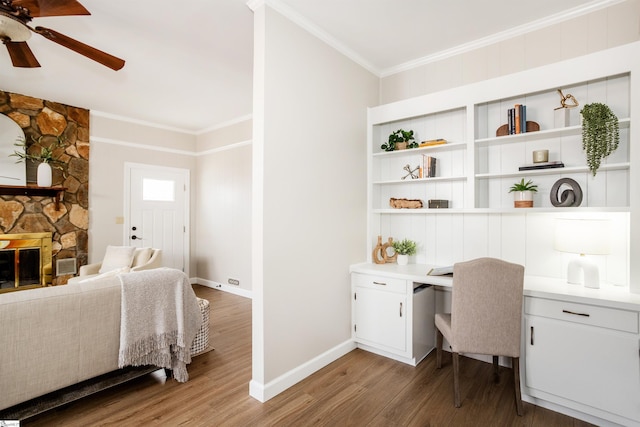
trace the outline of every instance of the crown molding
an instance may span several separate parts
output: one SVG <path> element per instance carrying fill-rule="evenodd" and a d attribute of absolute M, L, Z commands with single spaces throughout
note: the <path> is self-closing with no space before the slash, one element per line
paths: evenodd
<path fill-rule="evenodd" d="M 100 143 L 116 145 L 147 150 L 163 152 L 167 153 L 184 155 L 197 157 L 198 153 L 196 151 L 184 150 L 165 147 L 161 147 L 147 144 L 142 144 L 133 142 L 114 139 L 95 136 L 90 136 L 90 142 L 96 142 Z"/>
<path fill-rule="evenodd" d="M 337 39 L 330 35 L 305 17 L 290 7 L 279 0 L 252 0 L 248 3 L 255 3 L 259 6 L 265 4 L 310 33 L 367 70 L 376 76 L 380 76 L 381 70 L 351 49 L 346 46 Z"/>
<path fill-rule="evenodd" d="M 250 0 L 245 4 L 253 11 L 254 11 L 265 4 L 265 0 Z"/>
<path fill-rule="evenodd" d="M 582 5 L 529 23 L 464 44 L 391 67 L 385 69 L 381 69 L 359 55 L 287 5 L 279 0 L 248 0 L 247 5 L 254 11 L 259 7 L 266 5 L 277 11 L 288 19 L 312 34 L 380 78 L 415 68 L 430 63 L 438 61 L 528 33 L 590 13 L 625 1 L 627 0 L 593 0 Z"/>
<path fill-rule="evenodd" d="M 197 132 L 196 135 L 200 135 L 220 129 L 234 125 L 243 122 L 247 121 L 252 120 L 253 116 L 252 114 L 248 114 L 225 122 L 220 123 L 204 129 Z"/>
<path fill-rule="evenodd" d="M 100 111 L 96 110 L 90 110 L 90 114 L 99 117 L 121 121 L 144 126 L 154 128 L 176 132 L 186 134 L 192 135 L 196 135 L 197 133 L 191 130 L 169 126 L 153 122 L 141 120 L 125 116 Z"/>
<path fill-rule="evenodd" d="M 626 1 L 627 0 L 594 0 L 583 5 L 514 28 L 445 50 L 392 67 L 382 70 L 378 77 L 385 77 L 415 68 L 487 46 L 553 25 Z"/>
<path fill-rule="evenodd" d="M 95 116 L 139 125 L 147 127 L 170 131 L 190 135 L 197 136 L 219 129 L 252 119 L 252 114 L 249 114 L 216 124 L 204 129 L 196 131 L 179 128 L 133 118 L 110 113 L 103 112 L 98 110 L 90 110 L 90 114 Z"/>

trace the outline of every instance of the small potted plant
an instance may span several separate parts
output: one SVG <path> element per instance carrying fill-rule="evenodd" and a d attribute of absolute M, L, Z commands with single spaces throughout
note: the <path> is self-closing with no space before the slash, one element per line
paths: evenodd
<path fill-rule="evenodd" d="M 52 166 L 63 171 L 64 163 L 58 157 L 65 152 L 63 151 L 65 144 L 63 136 L 55 136 L 55 141 L 49 142 L 45 142 L 43 135 L 38 138 L 32 137 L 33 143 L 28 146 L 25 139 L 19 140 L 13 145 L 21 148 L 14 151 L 10 156 L 19 158 L 16 162 L 24 162 L 28 160 L 38 164 L 37 169 L 37 185 L 41 187 L 50 187 L 52 184 Z"/>
<path fill-rule="evenodd" d="M 537 185 L 533 184 L 532 180 L 528 180 L 526 183 L 523 177 L 520 182 L 516 182 L 510 189 L 509 192 L 514 192 L 514 206 L 517 208 L 522 208 L 533 207 L 533 193 L 537 191 Z"/>
<path fill-rule="evenodd" d="M 386 151 L 402 150 L 408 148 L 417 148 L 418 146 L 417 142 L 415 142 L 413 130 L 407 131 L 400 129 L 390 134 L 388 138 L 388 142 L 381 145 L 381 148 Z"/>
<path fill-rule="evenodd" d="M 392 245 L 397 255 L 397 260 L 398 265 L 407 265 L 409 256 L 415 255 L 417 250 L 417 244 L 413 241 L 408 239 L 404 239 L 400 241 L 393 241 Z"/>
<path fill-rule="evenodd" d="M 592 103 L 584 106 L 580 112 L 582 117 L 582 137 L 583 149 L 586 153 L 588 166 L 593 176 L 595 176 L 602 160 L 618 148 L 619 140 L 619 122 L 617 117 L 607 105 L 600 103 Z"/>

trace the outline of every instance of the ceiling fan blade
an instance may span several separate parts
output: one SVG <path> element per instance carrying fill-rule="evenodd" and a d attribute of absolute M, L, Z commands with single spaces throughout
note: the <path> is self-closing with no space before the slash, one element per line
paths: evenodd
<path fill-rule="evenodd" d="M 125 61 L 121 59 L 100 50 L 92 47 L 48 28 L 37 26 L 34 31 L 46 38 L 52 41 L 106 66 L 116 71 L 124 67 Z"/>
<path fill-rule="evenodd" d="M 65 16 L 76 15 L 90 15 L 90 12 L 76 0 L 13 0 L 12 4 L 15 6 L 20 6 L 29 10 L 31 17 Z"/>
<path fill-rule="evenodd" d="M 3 42 L 7 48 L 13 64 L 15 67 L 30 68 L 36 68 L 41 66 L 28 46 L 26 42 L 13 42 L 9 40 L 3 40 Z"/>

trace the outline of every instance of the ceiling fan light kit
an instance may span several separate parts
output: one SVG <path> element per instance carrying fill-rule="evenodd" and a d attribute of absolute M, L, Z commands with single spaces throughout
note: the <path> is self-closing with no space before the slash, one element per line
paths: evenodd
<path fill-rule="evenodd" d="M 32 31 L 48 39 L 116 71 L 124 67 L 125 61 L 121 59 L 53 30 L 43 27 L 37 26 L 33 28 L 27 24 L 35 17 L 54 16 L 91 15 L 77 0 L 0 0 L 0 39 L 7 48 L 13 64 L 16 67 L 31 68 L 40 67 L 40 65 L 26 42 L 31 36 Z"/>

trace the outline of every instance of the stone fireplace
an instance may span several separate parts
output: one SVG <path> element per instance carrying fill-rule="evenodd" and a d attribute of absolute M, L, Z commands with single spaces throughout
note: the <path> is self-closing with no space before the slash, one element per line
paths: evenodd
<path fill-rule="evenodd" d="M 28 160 L 24 165 L 26 169 L 26 191 L 22 192 L 8 186 L 0 186 L 0 235 L 36 233 L 47 233 L 51 234 L 50 253 L 50 278 L 47 283 L 53 285 L 65 284 L 71 275 L 56 273 L 56 263 L 61 260 L 74 259 L 77 265 L 83 265 L 87 263 L 89 210 L 89 189 L 90 117 L 89 110 L 59 103 L 0 90 L 0 113 L 5 115 L 18 124 L 24 134 L 26 143 L 31 144 L 38 140 L 45 145 L 62 139 L 65 143 L 64 150 L 58 157 L 60 168 L 53 168 L 53 187 L 60 188 L 55 196 L 36 193 L 35 174 L 38 165 Z M 25 259 L 29 258 L 28 251 L 21 249 L 20 254 Z M 0 141 L 2 143 L 13 145 L 15 141 Z M 3 254 L 6 259 L 11 255 Z M 30 144 L 26 150 L 32 149 Z"/>
<path fill-rule="evenodd" d="M 50 285 L 52 281 L 52 232 L 40 233 L 0 234 L 0 293 L 5 292 L 28 289 Z"/>

